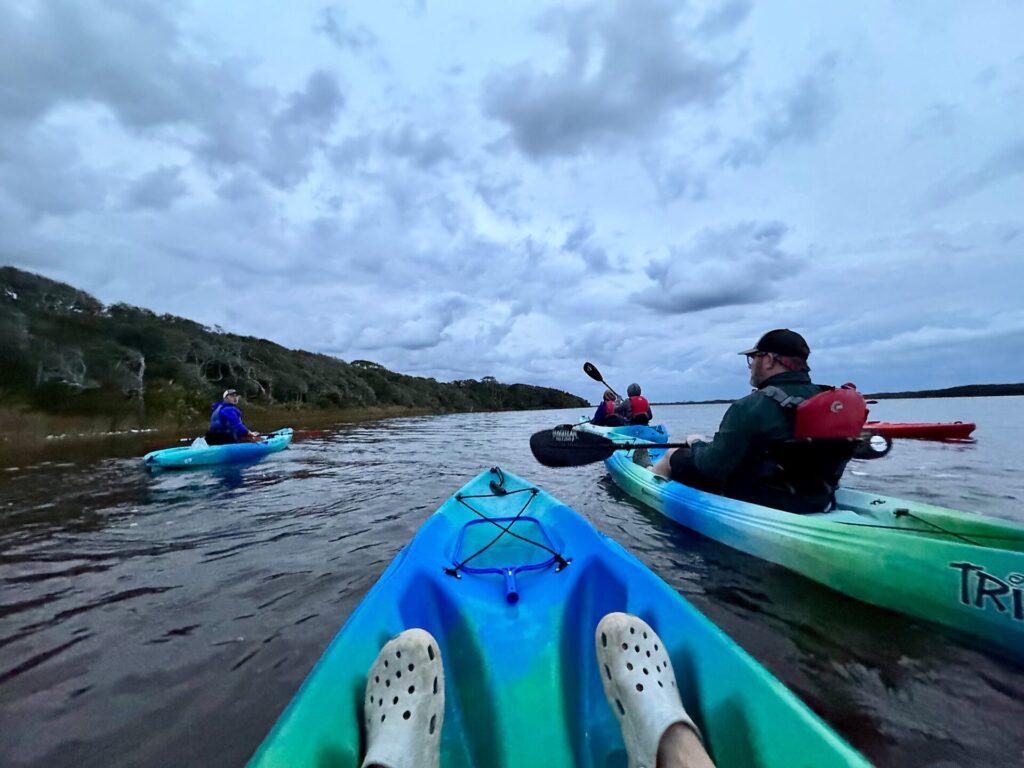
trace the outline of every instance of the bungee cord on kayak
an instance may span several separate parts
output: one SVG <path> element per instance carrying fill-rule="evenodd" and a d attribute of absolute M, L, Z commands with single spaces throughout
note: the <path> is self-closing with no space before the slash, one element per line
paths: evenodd
<path fill-rule="evenodd" d="M 511 490 L 504 488 L 505 478 L 500 468 L 494 467 L 490 471 L 498 476 L 498 481 L 490 480 L 490 493 L 468 495 L 460 493 L 454 497 L 457 502 L 478 516 L 479 520 L 466 522 L 458 536 L 453 554 L 454 565 L 443 569 L 447 575 L 460 578 L 460 571 L 479 574 L 492 573 L 503 573 L 506 577 L 506 597 L 511 602 L 517 601 L 519 597 L 514 576 L 519 572 L 542 569 L 556 563 L 555 573 L 561 571 L 572 562 L 552 547 L 551 540 L 540 521 L 523 515 L 540 493 L 536 487 L 527 487 Z M 512 564 L 507 562 L 495 567 L 472 567 L 468 564 L 487 552 L 506 535 L 546 552 L 551 556 L 541 562 Z M 467 499 L 504 498 L 519 494 L 529 494 L 515 516 L 494 518 L 489 516 L 469 503 Z M 484 522 L 499 528 L 499 533 L 472 554 L 460 559 L 459 555 L 467 533 L 471 527 Z M 535 526 L 539 535 L 546 540 L 547 544 L 511 530 L 518 523 L 525 523 Z"/>

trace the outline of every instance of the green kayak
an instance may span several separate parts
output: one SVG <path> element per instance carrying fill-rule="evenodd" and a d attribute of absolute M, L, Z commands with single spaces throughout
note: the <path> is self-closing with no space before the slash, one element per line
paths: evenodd
<path fill-rule="evenodd" d="M 627 764 L 620 728 L 605 698 L 595 652 L 595 628 L 605 614 L 619 610 L 645 619 L 663 639 L 685 707 L 703 733 L 706 746 L 719 768 L 828 768 L 869 765 L 783 685 L 662 580 L 612 540 L 597 532 L 583 517 L 527 481 L 495 468 L 472 480 L 438 509 L 393 561 L 340 630 L 249 764 L 254 768 L 321 768 L 358 766 L 367 746 L 361 727 L 367 674 L 384 642 L 404 629 L 423 628 L 436 637 L 444 667 L 445 708 L 441 738 L 441 765 L 447 768 L 538 768 L 545 765 L 602 768 Z"/>
<path fill-rule="evenodd" d="M 854 598 L 946 626 L 957 633 L 1019 661 L 1024 660 L 1024 526 L 1010 521 L 844 488 L 837 492 L 837 510 L 819 514 L 794 514 L 707 493 L 662 478 L 632 461 L 632 451 L 617 451 L 605 461 L 613 479 L 627 494 L 680 524 L 737 549 L 785 567 Z M 650 456 L 655 461 L 663 452 L 651 444 Z"/>

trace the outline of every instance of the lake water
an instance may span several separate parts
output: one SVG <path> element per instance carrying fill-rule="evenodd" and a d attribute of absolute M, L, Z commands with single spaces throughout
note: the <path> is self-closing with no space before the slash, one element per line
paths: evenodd
<path fill-rule="evenodd" d="M 331 638 L 384 568 L 428 515 L 469 478 L 494 464 L 528 478 L 586 516 L 595 526 L 619 541 L 712 619 L 873 761 L 882 766 L 1018 766 L 1024 764 L 1024 669 L 948 637 L 932 626 L 853 601 L 787 571 L 703 538 L 630 501 L 610 482 L 602 464 L 558 471 L 538 466 L 528 451 L 530 433 L 575 419 L 582 411 L 547 411 L 399 419 L 298 435 L 291 449 L 251 466 L 149 475 L 136 458 L 97 458 L 85 447 L 70 461 L 65 447 L 56 459 L 0 468 L 0 766 L 241 765 L 255 749 Z M 900 441 L 886 459 L 852 466 L 846 485 L 1024 521 L 1021 439 L 1024 434 L 1024 397 L 884 401 L 872 407 L 872 417 L 892 421 L 975 421 L 977 440 L 968 444 Z M 654 415 L 680 439 L 693 432 L 712 434 L 726 406 L 656 406 Z M 152 446 L 145 436 L 109 455 L 140 455 Z"/>

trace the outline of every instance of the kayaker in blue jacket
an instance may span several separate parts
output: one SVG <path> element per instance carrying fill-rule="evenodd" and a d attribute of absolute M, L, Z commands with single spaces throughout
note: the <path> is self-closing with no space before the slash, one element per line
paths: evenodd
<path fill-rule="evenodd" d="M 605 390 L 602 401 L 598 406 L 594 416 L 591 420 L 591 423 L 596 426 L 620 426 L 625 423 L 623 419 L 616 414 L 616 395 L 610 390 Z"/>
<path fill-rule="evenodd" d="M 213 404 L 209 428 L 205 438 L 208 445 L 219 445 L 243 442 L 253 442 L 259 438 L 259 433 L 249 430 L 243 422 L 238 404 L 240 397 L 239 393 L 234 389 L 228 389 L 223 393 L 221 402 Z"/>
<path fill-rule="evenodd" d="M 777 329 L 764 334 L 753 348 L 744 351 L 750 371 L 750 384 L 756 389 L 753 393 L 733 403 L 726 412 L 713 439 L 693 434 L 686 439 L 690 447 L 670 450 L 653 467 L 654 473 L 702 490 L 787 511 L 806 513 L 824 511 L 831 503 L 835 487 L 833 483 L 842 472 L 845 462 L 832 466 L 822 462 L 820 483 L 816 483 L 816 490 L 798 492 L 779 483 L 777 478 L 766 473 L 768 451 L 772 445 L 793 438 L 794 410 L 784 407 L 765 390 L 771 386 L 789 396 L 809 398 L 826 389 L 811 382 L 807 360 L 811 350 L 801 335 L 789 329 Z"/>

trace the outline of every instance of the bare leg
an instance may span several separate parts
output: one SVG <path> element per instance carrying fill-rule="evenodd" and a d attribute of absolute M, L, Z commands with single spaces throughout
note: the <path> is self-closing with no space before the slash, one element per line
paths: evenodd
<path fill-rule="evenodd" d="M 671 479 L 671 473 L 670 460 L 672 455 L 677 449 L 673 448 L 667 450 L 663 456 L 657 461 L 652 470 L 656 474 L 667 479 Z"/>
<path fill-rule="evenodd" d="M 676 723 L 667 729 L 660 739 L 657 756 L 657 768 L 714 768 L 714 763 L 706 752 L 700 739 L 691 728 L 681 723 Z"/>

